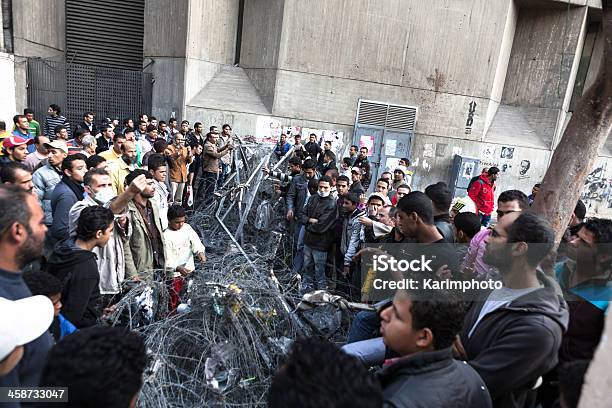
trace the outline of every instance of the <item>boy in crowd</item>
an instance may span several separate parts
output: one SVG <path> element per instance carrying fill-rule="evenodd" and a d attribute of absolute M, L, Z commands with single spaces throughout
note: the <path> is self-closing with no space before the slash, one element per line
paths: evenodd
<path fill-rule="evenodd" d="M 77 332 L 60 342 L 50 351 L 41 379 L 41 387 L 67 387 L 69 391 L 69 402 L 59 404 L 66 408 L 89 407 L 105 407 L 128 408 L 135 407 L 142 382 L 142 376 L 147 362 L 146 349 L 143 339 L 137 334 L 122 328 L 112 327 L 94 327 Z"/>
<path fill-rule="evenodd" d="M 181 206 L 176 204 L 169 207 L 167 212 L 168 222 L 168 228 L 164 232 L 167 259 L 166 263 L 166 267 L 172 274 L 172 279 L 170 283 L 170 312 L 175 311 L 180 301 L 180 294 L 184 286 L 185 278 L 195 270 L 194 255 L 198 257 L 199 261 L 203 263 L 206 262 L 205 248 L 197 234 L 191 226 L 186 223 L 186 216 L 185 209 Z"/>
<path fill-rule="evenodd" d="M 460 331 L 466 307 L 452 293 L 437 290 L 432 300 L 430 295 L 421 296 L 417 293 L 400 290 L 396 294 L 391 305 L 380 312 L 381 332 L 385 345 L 400 355 L 399 358 L 388 360 L 382 370 L 377 373 L 383 388 L 384 406 L 401 408 L 406 407 L 444 407 L 453 408 L 492 407 L 490 396 L 482 380 L 475 370 L 467 364 L 453 359 L 452 347 L 454 339 Z"/>
<path fill-rule="evenodd" d="M 99 286 L 100 276 L 93 249 L 97 247 L 101 248 L 106 245 L 112 234 L 114 223 L 114 215 L 110 209 L 99 206 L 92 206 L 83 209 L 79 217 L 75 239 L 72 238 L 59 242 L 48 260 L 48 270 L 65 284 L 62 294 L 64 314 L 78 329 L 95 325 L 101 314 L 100 305 L 100 291 Z"/>
<path fill-rule="evenodd" d="M 56 342 L 77 330 L 75 326 L 61 314 L 62 305 L 61 298 L 63 287 L 62 282 L 56 277 L 46 272 L 37 270 L 25 271 L 23 275 L 24 280 L 34 296 L 41 295 L 48 297 L 54 305 L 54 318 L 49 329 Z"/>
<path fill-rule="evenodd" d="M 380 386 L 359 361 L 345 354 L 334 344 L 326 340 L 314 337 L 296 339 L 292 344 L 291 348 L 285 360 L 274 375 L 268 396 L 268 408 L 298 407 L 303 408 L 343 408 L 347 407 L 356 408 L 369 408 L 382 406 L 382 400 Z"/>

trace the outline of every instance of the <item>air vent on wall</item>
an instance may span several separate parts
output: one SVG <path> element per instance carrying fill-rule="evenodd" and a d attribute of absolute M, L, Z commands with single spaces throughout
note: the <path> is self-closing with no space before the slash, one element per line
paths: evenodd
<path fill-rule="evenodd" d="M 359 105 L 357 119 L 357 124 L 363 126 L 372 126 L 410 131 L 414 132 L 416 126 L 417 108 L 408 106 L 395 105 L 384 103 L 360 100 Z"/>

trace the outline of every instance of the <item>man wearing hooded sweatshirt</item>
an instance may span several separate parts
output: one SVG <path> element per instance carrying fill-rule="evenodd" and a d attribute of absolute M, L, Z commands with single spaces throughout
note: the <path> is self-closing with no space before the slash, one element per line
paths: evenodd
<path fill-rule="evenodd" d="M 70 155 L 62 161 L 61 167 L 63 175 L 61 180 L 55 187 L 54 191 L 51 195 L 52 223 L 50 230 L 50 237 L 53 244 L 64 239 L 68 236 L 69 216 L 69 211 L 74 204 L 84 198 L 84 189 L 82 185 L 84 175 L 87 171 L 86 158 L 83 154 Z"/>
<path fill-rule="evenodd" d="M 538 265 L 554 246 L 554 233 L 545 220 L 532 213 L 511 213 L 504 216 L 495 226 L 488 238 L 484 261 L 500 269 L 504 287 L 489 292 L 485 302 L 478 301 L 473 303 L 467 313 L 456 349 L 478 373 L 487 385 L 495 407 L 523 407 L 539 378 L 556 366 L 563 333 L 567 330 L 569 317 L 567 306 L 556 283 L 538 269 Z"/>
<path fill-rule="evenodd" d="M 327 284 L 325 272 L 328 252 L 333 243 L 334 237 L 333 231 L 338 216 L 338 212 L 335 200 L 330 196 L 331 184 L 331 178 L 324 176 L 319 179 L 319 189 L 317 194 L 310 197 L 304 209 L 303 213 L 299 213 L 299 222 L 305 226 L 304 245 L 304 261 L 303 270 L 304 284 L 303 291 L 306 292 L 317 289 L 323 290 L 327 288 Z"/>
<path fill-rule="evenodd" d="M 113 231 L 114 222 L 114 216 L 111 210 L 100 206 L 94 206 L 83 209 L 79 218 L 75 238 L 69 238 L 57 244 L 48 261 L 48 271 L 60 279 L 65 284 L 62 293 L 63 315 L 78 328 L 83 328 L 95 325 L 101 314 L 99 302 L 100 298 L 99 283 L 100 277 L 93 249 L 97 247 L 102 248 L 106 245 Z"/>

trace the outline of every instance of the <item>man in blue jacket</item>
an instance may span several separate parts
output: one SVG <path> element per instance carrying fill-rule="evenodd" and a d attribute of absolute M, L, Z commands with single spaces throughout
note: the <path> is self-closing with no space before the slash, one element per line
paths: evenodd
<path fill-rule="evenodd" d="M 279 142 L 276 145 L 274 152 L 278 160 L 279 159 L 280 159 L 291 149 L 292 145 L 286 141 L 286 136 L 285 134 L 281 134 Z"/>

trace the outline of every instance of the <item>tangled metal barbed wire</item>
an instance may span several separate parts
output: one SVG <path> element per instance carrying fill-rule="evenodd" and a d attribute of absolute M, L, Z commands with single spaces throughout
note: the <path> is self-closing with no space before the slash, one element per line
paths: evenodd
<path fill-rule="evenodd" d="M 273 373 L 292 340 L 298 337 L 313 334 L 344 337 L 347 324 L 347 315 L 333 305 L 301 313 L 295 312 L 299 298 L 299 276 L 292 274 L 288 266 L 292 258 L 292 243 L 283 218 L 282 202 L 261 170 L 271 159 L 271 148 L 239 141 L 234 153 L 235 169 L 210 204 L 197 208 L 189 214 L 188 221 L 200 236 L 207 249 L 207 263 L 197 265 L 196 270 L 189 276 L 186 293 L 182 294 L 178 313 L 168 314 L 168 291 L 164 271 L 151 271 L 142 275 L 139 281 L 130 283 L 131 288 L 121 299 L 108 319 L 109 324 L 125 326 L 142 334 L 148 347 L 150 359 L 139 401 L 138 407 L 266 407 L 266 393 Z"/>

